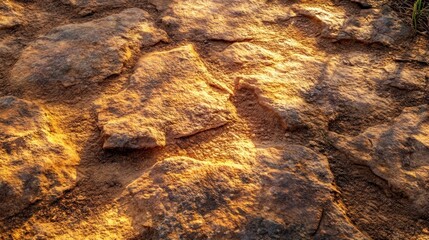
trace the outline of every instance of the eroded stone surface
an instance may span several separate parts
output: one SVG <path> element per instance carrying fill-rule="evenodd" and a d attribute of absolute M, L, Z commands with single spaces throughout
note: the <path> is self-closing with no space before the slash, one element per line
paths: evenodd
<path fill-rule="evenodd" d="M 60 196 L 66 190 L 74 186 L 76 179 L 76 168 L 79 158 L 74 150 L 64 142 L 63 136 L 57 133 L 48 116 L 42 109 L 35 104 L 9 96 L 0 98 L 0 143 L 0 219 L 17 213 L 22 210 L 30 204 L 40 200 L 51 201 Z"/>
<path fill-rule="evenodd" d="M 362 42 L 367 44 L 378 43 L 389 46 L 393 46 L 401 43 L 406 39 L 412 36 L 413 32 L 412 28 L 406 23 L 401 20 L 390 8 L 386 7 L 375 9 L 367 9 L 361 10 L 359 14 L 349 16 L 345 13 L 332 12 L 318 7 L 308 7 L 304 8 L 298 7 L 295 10 L 298 14 L 319 20 L 323 25 L 325 27 L 322 32 L 322 36 L 335 39 L 336 40 L 353 40 Z"/>
<path fill-rule="evenodd" d="M 2 0 L 0 3 L 0 30 L 3 29 L 14 27 L 19 25 L 22 24 L 21 13 L 20 14 L 21 8 L 21 6 L 9 0 Z"/>
<path fill-rule="evenodd" d="M 120 93 L 97 102 L 98 120 L 105 138 L 104 148 L 148 148 L 163 146 L 174 139 L 189 136 L 199 132 L 225 125 L 228 121 L 229 110 L 227 104 L 229 94 L 227 89 L 210 74 L 191 44 L 168 51 L 151 53 L 144 56 L 139 60 L 135 73 L 131 76 L 131 82 L 127 89 Z"/>
<path fill-rule="evenodd" d="M 403 113 L 390 124 L 384 124 L 369 128 L 363 133 L 355 137 L 349 137 L 332 134 L 332 138 L 336 147 L 343 152 L 352 158 L 355 162 L 369 166 L 376 175 L 384 179 L 394 188 L 407 194 L 414 203 L 418 210 L 425 214 L 428 211 L 429 187 L 428 183 L 429 167 L 428 159 L 429 155 L 429 142 L 427 141 L 429 133 L 428 114 L 428 105 L 423 105 L 419 107 L 406 108 Z"/>
<path fill-rule="evenodd" d="M 336 221 L 329 221 L 330 229 L 335 229 L 335 234 L 330 233 L 329 237 L 355 238 L 364 239 L 363 235 L 348 222 L 332 202 L 331 191 L 335 191 L 331 184 L 333 177 L 329 169 L 327 160 L 302 146 L 292 145 L 287 147 L 256 149 L 248 165 L 225 161 L 205 161 L 184 157 L 171 157 L 159 162 L 146 174 L 128 186 L 128 192 L 119 200 L 133 219 L 133 225 L 141 231 L 151 230 L 158 239 L 187 238 L 271 239 L 294 238 L 309 238 L 313 236 L 324 236 L 324 231 L 319 235 L 319 222 L 323 215 L 334 216 Z"/>
<path fill-rule="evenodd" d="M 268 3 L 262 0 L 238 0 L 231 2 L 227 2 L 220 0 L 212 0 L 208 1 L 200 0 L 185 1 L 175 0 L 151 0 L 150 2 L 156 6 L 159 10 L 163 11 L 162 18 L 164 25 L 171 28 L 175 36 L 180 39 L 195 39 L 199 40 L 208 39 L 213 39 L 231 41 L 238 41 L 246 39 L 256 38 L 262 35 L 267 36 L 271 34 L 275 36 L 275 33 L 265 26 L 265 23 L 270 22 L 282 21 L 290 18 L 292 13 L 288 8 Z"/>
<path fill-rule="evenodd" d="M 60 0 L 65 4 L 70 5 L 78 9 L 79 10 L 79 15 L 86 15 L 103 8 L 109 8 L 120 7 L 127 3 L 127 0 Z"/>
<path fill-rule="evenodd" d="M 65 25 L 56 28 L 47 35 L 38 39 L 29 47 L 25 49 L 17 63 L 11 71 L 12 84 L 19 88 L 27 90 L 33 94 L 45 95 L 50 94 L 62 94 L 64 87 L 76 85 L 81 88 L 85 88 L 92 83 L 104 81 L 107 77 L 120 73 L 125 63 L 143 46 L 150 46 L 166 38 L 165 33 L 161 30 L 156 29 L 149 17 L 148 13 L 139 9 L 129 9 L 120 13 L 86 23 Z"/>
<path fill-rule="evenodd" d="M 286 57 L 250 43 L 234 43 L 223 51 L 219 57 L 225 66 L 236 66 L 238 69 L 237 73 L 232 74 L 235 78 L 237 89 L 245 88 L 252 89 L 258 97 L 258 102 L 263 106 L 275 112 L 282 120 L 284 127 L 290 130 L 295 130 L 301 128 L 310 128 L 321 123 L 320 115 L 316 109 L 306 102 L 305 97 L 305 93 L 311 89 L 317 83 L 323 64 L 319 59 L 308 56 L 294 53 Z"/>
<path fill-rule="evenodd" d="M 411 77 L 410 70 L 405 71 L 396 64 L 379 66 L 375 58 L 367 54 L 356 54 L 352 53 L 346 56 L 331 56 L 324 58 L 313 54 L 306 47 L 294 42 L 288 42 L 279 46 L 279 48 L 290 48 L 294 51 L 284 56 L 251 43 L 234 43 L 221 52 L 217 58 L 221 65 L 231 71 L 229 77 L 235 80 L 237 90 L 244 88 L 251 89 L 255 92 L 260 104 L 276 113 L 280 118 L 285 128 L 289 130 L 295 130 L 304 128 L 315 129 L 327 129 L 328 122 L 341 116 L 345 116 L 360 120 L 382 118 L 393 112 L 392 99 L 380 96 L 376 88 L 381 85 L 396 86 L 406 88 L 424 89 L 424 79 L 419 79 L 426 73 L 421 73 Z"/>

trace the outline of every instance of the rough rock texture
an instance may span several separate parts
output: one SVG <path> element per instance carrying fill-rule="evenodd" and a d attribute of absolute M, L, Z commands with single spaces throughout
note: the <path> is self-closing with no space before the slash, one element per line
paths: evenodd
<path fill-rule="evenodd" d="M 19 25 L 23 22 L 21 18 L 21 6 L 9 0 L 2 0 L 0 3 L 0 30 L 9 28 L 14 27 Z"/>
<path fill-rule="evenodd" d="M 58 27 L 52 30 L 49 34 L 38 39 L 32 45 L 25 49 L 20 58 L 11 71 L 12 85 L 38 95 L 61 94 L 65 87 L 76 85 L 81 89 L 85 89 L 92 83 L 101 82 L 110 76 L 121 73 L 125 63 L 130 60 L 140 47 L 153 45 L 166 38 L 165 33 L 161 30 L 156 29 L 151 21 L 148 13 L 139 9 L 129 9 L 120 13 L 96 20 L 79 24 L 71 24 Z"/>
<path fill-rule="evenodd" d="M 256 149 L 253 158 L 248 164 L 238 164 L 232 161 L 214 162 L 193 159 L 186 157 L 173 157 L 165 159 L 153 166 L 152 170 L 128 186 L 128 194 L 122 197 L 121 202 L 127 206 L 127 210 L 133 217 L 135 226 L 142 231 L 152 231 L 157 239 L 193 239 L 197 238 L 260 239 L 279 239 L 287 235 L 292 238 L 324 237 L 323 231 L 319 232 L 320 222 L 326 213 L 336 215 L 336 222 L 331 224 L 330 229 L 336 229 L 336 234 L 332 234 L 327 238 L 362 239 L 366 237 L 356 230 L 332 203 L 331 193 L 334 189 L 331 184 L 333 179 L 326 159 L 301 146 L 292 145 L 284 148 L 264 148 Z"/>
<path fill-rule="evenodd" d="M 423 213 L 427 213 L 429 204 L 429 187 L 428 183 L 429 167 L 428 159 L 429 153 L 429 144 L 427 137 L 429 133 L 428 116 L 428 105 L 405 109 L 403 113 L 390 124 L 379 125 L 368 129 L 363 133 L 355 137 L 349 137 L 333 135 L 333 140 L 336 147 L 354 159 L 357 163 L 369 166 L 376 175 L 384 179 L 394 188 L 403 192 L 412 199 L 417 209 Z"/>
<path fill-rule="evenodd" d="M 429 60 L 428 38 L 420 35 L 410 36 L 410 20 L 387 8 L 394 0 L 185 0 L 7 0 L 0 3 L 10 7 L 22 24 L 0 30 L 0 239 L 259 239 L 429 239 L 427 115 Z M 0 23 L 3 15 L 4 8 L 0 8 Z"/>
<path fill-rule="evenodd" d="M 227 2 L 220 0 L 212 0 L 208 1 L 200 0 L 183 1 L 177 0 L 150 0 L 150 2 L 156 6 L 158 10 L 163 11 L 162 16 L 162 21 L 165 26 L 174 29 L 173 33 L 177 38 L 184 39 L 194 39 L 199 40 L 210 39 L 232 41 L 238 41 L 248 39 L 256 38 L 262 34 L 266 36 L 274 33 L 266 26 L 268 22 L 283 21 L 288 19 L 292 16 L 292 12 L 287 8 L 279 6 L 274 6 L 262 0 L 238 0 L 231 2 Z"/>
<path fill-rule="evenodd" d="M 87 15 L 104 8 L 108 8 L 119 7 L 124 4 L 127 3 L 127 0 L 60 0 L 65 4 L 70 5 L 78 9 L 79 11 L 79 15 Z"/>
<path fill-rule="evenodd" d="M 101 100 L 98 104 L 98 120 L 103 132 L 105 140 L 103 148 L 151 148 L 165 145 L 174 139 L 190 136 L 200 132 L 225 125 L 228 121 L 229 110 L 227 106 L 228 90 L 215 80 L 208 71 L 191 44 L 168 51 L 153 53 L 146 55 L 139 60 L 135 71 L 130 80 L 130 85 L 121 93 Z"/>
<path fill-rule="evenodd" d="M 349 16 L 345 13 L 340 14 L 316 7 L 312 7 L 310 8 L 298 8 L 295 10 L 298 14 L 319 20 L 325 27 L 322 32 L 322 36 L 338 40 L 352 40 L 362 42 L 368 44 L 377 43 L 390 46 L 394 46 L 402 42 L 413 35 L 413 30 L 411 26 L 399 18 L 391 9 L 387 7 L 375 9 L 362 9 L 358 15 Z"/>
<path fill-rule="evenodd" d="M 57 132 L 49 117 L 40 107 L 33 103 L 15 98 L 10 96 L 0 98 L 0 181 L 0 219 L 16 214 L 23 210 L 27 206 L 37 201 L 52 201 L 61 196 L 64 191 L 73 187 L 76 181 L 76 165 L 78 164 L 79 158 L 74 150 L 69 146 L 65 142 L 62 135 Z"/>
<path fill-rule="evenodd" d="M 286 58 L 281 55 L 251 43 L 234 43 L 219 54 L 219 58 L 224 66 L 234 67 L 236 70 L 236 74 L 230 74 L 234 77 L 236 88 L 239 90 L 245 88 L 253 90 L 258 98 L 258 102 L 263 106 L 275 112 L 282 120 L 283 126 L 290 130 L 295 130 L 300 128 L 313 127 L 314 124 L 322 124 L 318 119 L 320 116 L 315 109 L 307 104 L 304 97 L 305 93 L 312 88 L 317 81 L 318 75 L 323 65 L 318 59 L 298 54 L 292 54 Z"/>

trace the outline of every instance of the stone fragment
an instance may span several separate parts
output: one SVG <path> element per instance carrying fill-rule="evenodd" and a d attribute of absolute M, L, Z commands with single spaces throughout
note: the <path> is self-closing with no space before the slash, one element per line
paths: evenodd
<path fill-rule="evenodd" d="M 346 20 L 335 38 L 338 40 L 355 40 L 370 44 L 373 43 L 378 43 L 389 46 L 396 46 L 413 35 L 413 30 L 411 26 L 399 18 L 391 8 L 383 8 L 381 9 L 374 9 L 362 10 L 360 14 L 352 17 Z"/>
<path fill-rule="evenodd" d="M 284 127 L 290 130 L 295 130 L 301 128 L 310 128 L 321 123 L 322 116 L 309 104 L 305 101 L 305 93 L 310 90 L 317 81 L 322 67 L 322 62 L 315 58 L 299 54 L 291 54 L 287 59 L 279 54 L 275 53 L 251 43 L 234 43 L 222 52 L 220 58 L 226 65 L 236 65 L 246 70 L 236 76 L 236 88 L 239 89 L 245 88 L 253 90 L 258 98 L 258 102 L 263 106 L 275 112 L 282 120 Z"/>
<path fill-rule="evenodd" d="M 135 149 L 162 146 L 175 139 L 189 136 L 224 125 L 228 122 L 230 111 L 228 107 L 229 90 L 219 82 L 210 74 L 194 49 L 192 45 L 186 45 L 169 51 L 151 53 L 144 56 L 139 60 L 135 71 L 130 80 L 130 85 L 123 91 L 116 95 L 108 97 L 97 102 L 98 121 L 103 133 L 105 140 L 103 147 L 107 149 L 118 148 L 131 148 Z"/>
<path fill-rule="evenodd" d="M 413 35 L 413 28 L 408 24 L 402 21 L 392 9 L 385 7 L 374 9 L 362 9 L 359 14 L 349 16 L 345 13 L 339 13 L 317 7 L 299 7 L 295 7 L 294 11 L 299 15 L 305 16 L 311 18 L 316 19 L 321 22 L 324 28 L 322 31 L 322 37 L 331 38 L 335 40 L 352 40 L 362 42 L 366 44 L 372 44 L 376 43 L 388 46 L 396 46 Z"/>
<path fill-rule="evenodd" d="M 226 67 L 236 66 L 240 68 L 250 69 L 254 67 L 257 67 L 274 65 L 276 62 L 284 60 L 283 56 L 277 53 L 271 51 L 252 43 L 246 42 L 238 42 L 232 44 L 219 54 L 218 58 L 222 65 Z"/>
<path fill-rule="evenodd" d="M 47 35 L 38 39 L 23 52 L 20 58 L 11 71 L 12 84 L 17 88 L 26 90 L 32 94 L 43 95 L 55 94 L 59 95 L 64 94 L 64 87 L 76 86 L 83 89 L 92 83 L 101 82 L 110 76 L 121 73 L 125 63 L 143 46 L 151 46 L 167 38 L 163 30 L 158 30 L 150 19 L 149 14 L 142 10 L 133 8 L 125 10 L 120 13 L 86 23 L 72 24 L 57 27 Z"/>
<path fill-rule="evenodd" d="M 0 3 L 0 30 L 14 27 L 22 24 L 23 22 L 21 18 L 22 18 L 21 11 L 22 7 L 15 3 L 9 0 L 2 0 Z"/>
<path fill-rule="evenodd" d="M 37 201 L 52 201 L 61 196 L 64 191 L 73 187 L 76 181 L 76 167 L 79 161 L 77 153 L 64 141 L 64 137 L 55 129 L 54 123 L 46 113 L 40 107 L 33 103 L 10 96 L 0 98 L 0 209 L 0 219 L 7 217 L 20 212 L 29 205 Z"/>
<path fill-rule="evenodd" d="M 333 202 L 331 192 L 336 190 L 332 184 L 333 178 L 326 158 L 322 157 L 302 146 L 291 145 L 286 147 L 258 148 L 248 164 L 237 164 L 231 161 L 203 161 L 185 157 L 170 157 L 155 164 L 150 171 L 129 185 L 127 192 L 118 200 L 134 221 L 134 226 L 145 234 L 148 228 L 160 239 L 194 239 L 198 238 L 219 239 L 305 239 L 326 236 L 326 232 L 319 230 L 320 222 L 328 220 L 332 231 L 330 237 L 347 236 L 351 239 L 367 239 L 347 219 Z"/>
<path fill-rule="evenodd" d="M 401 115 L 389 124 L 384 124 L 368 128 L 364 133 L 354 137 L 347 137 L 332 133 L 331 136 L 334 145 L 357 163 L 369 166 L 376 175 L 386 180 L 393 188 L 406 194 L 413 202 L 417 210 L 427 215 L 429 203 L 429 186 L 428 182 L 429 174 L 429 142 L 428 105 L 423 105 L 418 107 L 406 108 Z"/>
<path fill-rule="evenodd" d="M 120 7 L 127 3 L 127 0 L 60 0 L 65 4 L 70 5 L 80 10 L 79 14 L 82 15 L 86 15 L 103 8 L 107 8 Z"/>
<path fill-rule="evenodd" d="M 262 35 L 265 38 L 270 35 L 277 35 L 264 25 L 270 22 L 283 21 L 290 18 L 292 13 L 288 8 L 278 5 L 270 4 L 263 0 L 236 0 L 232 2 L 226 2 L 222 0 L 193 0 L 189 1 L 171 0 L 151 0 L 150 2 L 156 6 L 158 10 L 162 11 L 162 21 L 165 26 L 171 29 L 174 36 L 180 39 L 186 39 L 199 40 L 210 39 L 230 41 L 241 41 L 246 39 L 257 38 Z"/>

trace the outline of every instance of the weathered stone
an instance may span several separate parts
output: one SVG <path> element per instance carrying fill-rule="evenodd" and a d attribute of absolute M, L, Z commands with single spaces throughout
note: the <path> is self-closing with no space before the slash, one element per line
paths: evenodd
<path fill-rule="evenodd" d="M 63 94 L 65 87 L 76 85 L 83 88 L 91 83 L 100 82 L 113 75 L 121 73 L 123 66 L 141 46 L 151 46 L 166 38 L 165 32 L 155 28 L 149 17 L 148 13 L 139 9 L 129 9 L 120 13 L 86 23 L 65 25 L 56 28 L 47 35 L 38 39 L 25 50 L 11 72 L 12 84 L 18 88 L 27 90 L 32 94 Z"/>
<path fill-rule="evenodd" d="M 426 91 L 427 82 L 426 78 L 428 74 L 427 75 L 427 71 L 420 71 L 406 67 L 399 67 L 396 72 L 394 71 L 391 73 L 388 79 L 385 83 L 387 85 L 400 90 L 413 91 Z"/>
<path fill-rule="evenodd" d="M 226 67 L 237 67 L 245 69 L 250 69 L 254 67 L 257 67 L 274 65 L 276 62 L 284 60 L 284 57 L 281 55 L 268 50 L 255 44 L 247 42 L 238 42 L 232 44 L 219 54 L 218 55 L 219 62 Z"/>
<path fill-rule="evenodd" d="M 74 186 L 76 179 L 76 165 L 78 164 L 79 158 L 74 150 L 66 144 L 62 135 L 57 132 L 47 113 L 35 104 L 9 96 L 0 98 L 0 143 L 0 214 L 0 218 L 8 217 L 19 212 L 32 203 L 39 201 L 51 201 L 62 195 L 63 191 L 69 189 Z"/>
<path fill-rule="evenodd" d="M 393 10 L 387 7 L 384 7 L 380 9 L 367 9 L 361 10 L 359 14 L 349 16 L 345 13 L 331 12 L 331 11 L 316 7 L 298 7 L 294 9 L 297 14 L 305 16 L 319 20 L 323 24 L 324 28 L 322 32 L 322 36 L 338 40 L 353 40 L 369 44 L 377 43 L 389 46 L 394 46 L 402 42 L 413 35 L 413 30 L 409 25 L 401 20 Z"/>
<path fill-rule="evenodd" d="M 21 18 L 22 17 L 20 12 L 22 7 L 15 3 L 9 0 L 2 0 L 0 3 L 0 30 L 3 29 L 14 27 L 19 25 L 23 22 Z"/>
<path fill-rule="evenodd" d="M 382 9 L 374 9 L 362 10 L 358 16 L 354 16 L 346 20 L 335 38 L 338 40 L 355 40 L 367 43 L 379 43 L 390 46 L 394 46 L 402 42 L 413 35 L 413 31 L 410 25 L 404 22 L 389 8 L 384 8 Z"/>
<path fill-rule="evenodd" d="M 79 11 L 80 9 L 79 14 L 82 15 L 86 15 L 93 12 L 103 8 L 119 7 L 122 6 L 127 3 L 127 0 L 60 0 L 65 4 L 67 4 L 77 8 Z"/>
<path fill-rule="evenodd" d="M 97 103 L 98 119 L 105 138 L 104 148 L 150 148 L 158 146 L 163 146 L 174 139 L 193 135 L 197 133 L 224 125 L 228 122 L 230 111 L 227 106 L 229 94 L 227 89 L 210 74 L 191 44 L 168 51 L 151 53 L 144 56 L 139 60 L 135 73 L 131 77 L 131 82 L 127 89 L 116 95 L 102 99 Z"/>
<path fill-rule="evenodd" d="M 292 13 L 288 8 L 270 4 L 262 0 L 237 0 L 233 2 L 227 2 L 220 0 L 212 0 L 208 1 L 200 0 L 185 1 L 175 0 L 151 0 L 150 2 L 163 12 L 162 17 L 162 22 L 168 27 L 172 28 L 175 36 L 180 39 L 192 39 L 196 40 L 213 39 L 231 41 L 238 41 L 246 39 L 256 38 L 262 35 L 266 36 L 271 34 L 276 35 L 264 24 L 268 22 L 274 22 L 289 19 Z"/>
<path fill-rule="evenodd" d="M 429 143 L 426 137 L 429 135 L 428 112 L 428 106 L 424 105 L 419 107 L 406 108 L 400 116 L 395 119 L 393 123 L 389 124 L 384 124 L 369 128 L 363 133 L 355 137 L 350 137 L 342 136 L 332 133 L 331 137 L 334 144 L 337 148 L 346 154 L 354 161 L 359 164 L 363 164 L 369 166 L 376 175 L 384 179 L 395 189 L 404 192 L 413 202 L 418 210 L 422 213 L 427 214 L 429 203 L 429 187 L 428 183 L 429 171 L 429 165 L 428 161 L 429 153 Z"/>
<path fill-rule="evenodd" d="M 282 120 L 284 127 L 290 130 L 309 127 L 321 124 L 320 114 L 310 105 L 306 103 L 304 94 L 312 88 L 317 81 L 323 66 L 321 62 L 315 58 L 299 54 L 291 54 L 287 59 L 279 54 L 275 53 L 253 44 L 249 43 L 234 43 L 223 51 L 220 55 L 219 59 L 226 65 L 234 66 L 235 65 L 245 70 L 236 75 L 236 85 L 237 89 L 247 88 L 253 90 L 257 96 L 260 104 L 276 113 Z"/>
<path fill-rule="evenodd" d="M 325 66 L 322 79 L 313 91 L 318 90 L 314 97 L 314 101 L 321 106 L 326 115 L 333 117 L 340 115 L 355 119 L 366 119 L 383 118 L 393 111 L 392 104 L 392 99 L 380 96 L 377 91 L 377 86 L 388 78 L 390 72 L 394 72 L 394 66 L 386 66 L 384 69 L 371 62 L 374 60 L 363 54 L 351 54 L 343 57 L 344 62 L 340 59 L 332 58 L 329 63 Z"/>
<path fill-rule="evenodd" d="M 287 147 L 257 149 L 248 165 L 235 163 L 231 161 L 202 161 L 186 157 L 171 157 L 159 162 L 147 173 L 129 185 L 127 192 L 118 200 L 132 218 L 134 227 L 141 230 L 151 229 L 159 239 L 183 238 L 234 239 L 272 239 L 295 238 L 305 239 L 313 237 L 324 236 L 325 232 L 319 230 L 320 224 L 326 214 L 330 217 L 330 228 L 337 232 L 329 237 L 350 236 L 342 239 L 365 239 L 363 235 L 347 221 L 345 217 L 333 202 L 331 192 L 335 190 L 331 183 L 333 179 L 326 159 L 301 146 L 291 145 Z"/>

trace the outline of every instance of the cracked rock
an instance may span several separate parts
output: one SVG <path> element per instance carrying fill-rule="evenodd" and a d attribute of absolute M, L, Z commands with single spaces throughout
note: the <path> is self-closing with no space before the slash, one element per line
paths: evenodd
<path fill-rule="evenodd" d="M 33 103 L 9 96 L 0 98 L 0 144 L 0 203 L 0 219 L 10 216 L 19 212 L 31 204 L 37 201 L 52 201 L 61 196 L 64 191 L 73 187 L 76 181 L 76 167 L 79 161 L 78 155 L 65 141 L 63 135 L 57 132 L 49 117 L 40 107 Z"/>
<path fill-rule="evenodd" d="M 135 72 L 130 79 L 130 85 L 123 91 L 116 95 L 110 96 L 97 102 L 98 121 L 105 139 L 103 147 L 107 149 L 118 148 L 129 148 L 136 149 L 163 146 L 177 138 L 190 136 L 207 130 L 225 125 L 229 120 L 230 111 L 228 107 L 228 100 L 230 91 L 219 82 L 210 74 L 194 49 L 192 45 L 187 45 L 167 51 L 150 53 L 144 56 L 139 60 Z"/>
<path fill-rule="evenodd" d="M 166 34 L 162 30 L 158 30 L 151 21 L 148 13 L 142 10 L 134 8 L 125 10 L 120 13 L 86 23 L 71 24 L 58 27 L 51 31 L 48 35 L 41 37 L 23 51 L 22 55 L 11 71 L 11 83 L 16 87 L 40 96 L 51 95 L 64 95 L 64 87 L 74 86 L 81 91 L 88 88 L 89 84 L 103 82 L 107 77 L 121 73 L 125 63 L 130 60 L 140 47 L 153 45 L 166 39 Z"/>

